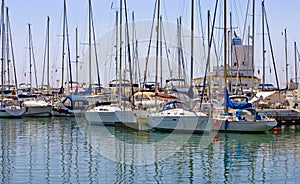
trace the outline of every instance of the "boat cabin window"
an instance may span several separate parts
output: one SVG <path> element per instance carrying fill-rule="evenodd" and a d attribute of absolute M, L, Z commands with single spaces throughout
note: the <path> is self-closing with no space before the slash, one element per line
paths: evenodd
<path fill-rule="evenodd" d="M 172 104 L 168 104 L 162 107 L 164 108 L 162 110 L 174 109 L 175 108 L 174 103 L 170 103 Z"/>
<path fill-rule="evenodd" d="M 170 103 L 165 105 L 162 110 L 165 110 L 179 108 L 184 108 L 183 104 L 181 103 L 176 102 L 174 103 Z"/>
<path fill-rule="evenodd" d="M 66 99 L 64 102 L 64 105 L 68 107 L 71 107 L 72 105 L 72 101 L 70 99 Z"/>
<path fill-rule="evenodd" d="M 73 104 L 73 109 L 82 109 L 84 106 L 85 105 L 83 101 L 75 101 Z"/>

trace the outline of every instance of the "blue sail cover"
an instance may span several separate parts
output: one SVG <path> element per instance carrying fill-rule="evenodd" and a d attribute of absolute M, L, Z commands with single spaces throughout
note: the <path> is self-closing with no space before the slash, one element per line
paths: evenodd
<path fill-rule="evenodd" d="M 232 102 L 230 98 L 229 99 L 229 94 L 227 88 L 224 91 L 224 98 L 225 106 L 228 108 L 239 109 L 252 108 L 252 104 L 247 102 L 245 103 L 246 102 L 240 103 L 236 103 Z"/>

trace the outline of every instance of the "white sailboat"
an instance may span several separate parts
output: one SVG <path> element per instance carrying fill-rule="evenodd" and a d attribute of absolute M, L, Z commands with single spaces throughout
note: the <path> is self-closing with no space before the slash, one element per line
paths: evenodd
<path fill-rule="evenodd" d="M 208 119 L 209 119 L 208 115 L 202 112 L 194 111 L 188 109 L 183 103 L 179 101 L 174 100 L 172 101 L 166 102 L 163 106 L 160 111 L 150 114 L 148 118 L 148 122 L 149 126 L 155 129 L 166 131 L 177 131 L 181 132 L 200 133 L 206 133 L 210 131 L 208 124 Z M 191 72 L 190 87 L 188 91 L 192 92 L 193 86 L 192 87 L 193 75 L 193 50 L 194 46 L 193 42 L 194 34 L 194 18 L 193 20 L 194 12 L 194 0 L 192 0 L 191 23 Z M 194 96 L 189 94 L 187 92 L 188 96 Z"/>
<path fill-rule="evenodd" d="M 4 74 L 4 70 L 7 70 L 2 67 L 5 66 L 3 62 L 7 61 L 6 60 L 5 55 L 6 47 L 5 42 L 6 38 L 5 31 L 6 29 L 4 21 L 4 0 L 2 0 L 2 4 L 1 13 L 2 17 L 1 18 L 2 22 L 1 23 L 1 30 L 2 48 L 2 52 L 1 59 L 2 63 L 1 82 L 1 92 L 0 111 L 0 118 L 20 118 L 25 112 L 25 108 L 21 108 L 18 99 L 15 95 L 11 96 L 4 95 L 5 88 L 4 79 L 5 79 Z M 8 12 L 7 14 L 7 19 L 8 17 Z M 10 29 L 10 27 L 6 27 L 9 29 Z"/>
<path fill-rule="evenodd" d="M 90 109 L 85 112 L 85 116 L 89 123 L 92 124 L 99 125 L 103 125 L 114 126 L 116 121 L 117 121 L 116 115 L 116 111 L 120 111 L 122 110 L 118 103 L 113 101 L 113 96 L 104 96 L 100 98 L 101 102 L 97 101 L 96 106 L 91 109 Z"/>
<path fill-rule="evenodd" d="M 25 113 L 24 116 L 29 117 L 50 117 L 51 115 L 52 109 L 52 105 L 47 102 L 46 101 L 43 97 L 35 95 L 29 95 L 25 94 L 27 95 L 19 95 L 19 99 L 21 103 L 21 107 L 27 108 Z"/>
<path fill-rule="evenodd" d="M 121 109 L 118 105 L 114 106 L 110 104 L 106 105 L 103 105 L 95 107 L 92 109 L 86 111 L 85 114 L 86 119 L 88 120 L 90 124 L 105 125 L 114 126 L 116 121 L 118 121 L 118 119 L 116 117 L 116 111 L 121 111 Z"/>
<path fill-rule="evenodd" d="M 224 2 L 224 36 L 224 73 L 224 111 L 216 116 L 214 118 L 213 129 L 219 131 L 243 132 L 265 132 L 271 129 L 277 125 L 276 120 L 269 118 L 263 114 L 257 113 L 255 109 L 253 109 L 251 103 L 248 102 L 248 97 L 242 95 L 229 97 L 227 86 L 227 49 L 226 45 L 227 41 L 226 20 L 226 0 Z"/>
<path fill-rule="evenodd" d="M 161 110 L 152 114 L 150 114 L 148 118 L 148 122 L 149 126 L 155 129 L 166 131 L 174 131 L 194 133 L 208 133 L 210 129 L 207 129 L 208 121 L 209 118 L 205 113 L 188 110 L 182 103 L 174 100 L 175 101 L 170 101 L 165 103 Z"/>
<path fill-rule="evenodd" d="M 25 112 L 26 110 L 25 108 L 21 108 L 19 104 L 19 102 L 17 98 L 2 98 L 0 104 L 1 102 L 0 111 L 0 118 L 21 118 Z"/>
<path fill-rule="evenodd" d="M 226 111 L 220 114 L 214 118 L 214 130 L 222 131 L 239 132 L 265 132 L 271 129 L 277 125 L 277 121 L 275 119 L 267 117 L 263 112 L 257 112 L 247 100 L 245 101 L 241 100 L 237 103 L 232 102 L 232 99 L 247 99 L 247 97 L 242 95 L 240 96 L 236 96 L 229 98 L 228 92 L 226 88 L 225 97 L 225 107 L 230 108 L 226 113 Z"/>

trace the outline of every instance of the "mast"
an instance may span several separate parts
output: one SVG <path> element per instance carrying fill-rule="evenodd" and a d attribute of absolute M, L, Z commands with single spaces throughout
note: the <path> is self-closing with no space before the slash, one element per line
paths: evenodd
<path fill-rule="evenodd" d="M 119 15 L 117 10 L 116 12 L 116 45 L 115 43 L 116 51 L 115 61 L 116 63 L 116 72 L 115 70 L 116 74 L 116 81 L 118 77 L 118 17 Z"/>
<path fill-rule="evenodd" d="M 7 22 L 6 27 L 7 34 L 6 41 L 6 48 L 7 52 L 6 50 L 7 58 L 6 56 L 7 64 L 7 80 L 9 81 L 7 81 L 9 85 L 9 89 L 10 87 L 10 65 L 9 50 L 9 38 L 8 33 L 9 29 L 8 18 L 8 7 L 6 7 L 6 24 Z"/>
<path fill-rule="evenodd" d="M 91 23 L 91 30 L 93 35 L 93 39 L 94 53 L 96 65 L 97 76 L 97 80 L 99 88 L 99 90 L 101 85 L 100 82 L 100 75 L 98 59 L 96 43 L 95 29 L 94 25 L 93 14 L 91 0 L 89 0 L 89 4 L 90 10 L 89 12 L 91 20 L 90 19 Z M 91 91 L 92 83 L 90 85 L 89 93 L 93 92 Z M 91 77 L 91 72 L 90 74 L 90 78 L 91 82 L 92 82 Z M 91 47 L 91 44 L 90 45 Z M 91 65 L 91 62 L 90 63 Z"/>
<path fill-rule="evenodd" d="M 208 10 L 207 13 L 207 39 L 208 51 L 207 60 L 208 70 L 209 76 L 208 74 L 208 79 L 210 82 L 208 85 L 208 93 L 207 95 L 210 102 L 211 102 L 212 90 L 211 86 L 212 84 L 210 83 L 213 82 L 210 74 L 211 70 L 210 57 L 210 49 L 211 51 L 210 44 L 210 37 L 211 31 L 210 33 L 211 25 L 211 17 L 210 10 Z M 205 91 L 205 82 L 204 80 L 202 89 L 203 91 L 201 96 L 200 105 L 200 110 L 202 107 L 203 98 Z M 210 103 L 210 109 L 209 114 L 212 115 L 213 111 L 213 105 L 214 104 Z M 205 70 L 205 75 L 207 75 L 207 73 Z"/>
<path fill-rule="evenodd" d="M 29 68 L 30 66 L 29 70 L 30 84 L 30 90 L 32 87 L 32 62 L 31 57 L 32 59 L 31 53 L 32 55 L 31 46 L 31 24 L 28 24 L 28 31 L 29 29 L 28 39 L 29 55 L 28 54 L 29 60 Z"/>
<path fill-rule="evenodd" d="M 162 89 L 162 85 L 163 77 L 162 79 L 163 75 L 163 62 L 162 57 L 163 59 L 162 54 L 162 44 L 163 42 L 162 35 L 163 37 L 162 33 L 163 29 L 162 31 L 162 16 L 160 16 L 160 21 L 159 19 L 160 23 L 160 30 L 159 28 L 160 33 L 159 33 L 161 37 L 160 38 L 160 85 Z"/>
<path fill-rule="evenodd" d="M 297 72 L 297 47 L 296 42 L 294 42 L 294 46 L 295 58 L 295 82 L 298 88 L 298 86 Z"/>
<path fill-rule="evenodd" d="M 227 13 L 227 7 L 226 0 L 224 0 L 224 31 L 223 29 L 224 42 L 223 47 L 224 45 L 224 58 L 223 56 L 224 60 L 224 87 L 227 91 L 227 65 L 226 67 L 227 63 L 227 44 L 226 46 L 227 40 L 227 29 L 226 31 L 227 25 L 227 15 L 226 17 Z M 224 109 L 225 110 L 223 111 L 228 112 L 228 108 L 225 104 Z"/>
<path fill-rule="evenodd" d="M 135 105 L 134 99 L 133 94 L 134 96 L 133 81 L 132 65 L 131 56 L 131 52 L 129 40 L 129 31 L 128 20 L 126 0 L 124 0 L 125 12 L 126 26 L 127 38 L 128 46 L 127 44 L 128 58 L 129 67 L 130 77 L 131 89 L 132 98 L 131 100 L 133 108 Z"/>
<path fill-rule="evenodd" d="M 252 53 L 252 72 L 251 77 L 252 85 L 251 92 L 253 95 L 253 89 L 254 85 L 253 80 L 254 82 L 254 69 L 255 71 L 254 66 L 254 49 L 255 41 L 254 43 L 255 39 L 255 0 L 253 0 L 252 11 L 252 51 L 251 49 Z"/>
<path fill-rule="evenodd" d="M 47 79 L 47 92 L 49 95 L 50 91 L 50 54 L 50 50 L 49 46 L 50 46 L 49 34 L 50 30 L 49 32 L 50 19 L 48 15 L 47 17 L 46 34 L 45 44 L 44 59 L 42 76 L 42 80 L 41 84 L 44 85 L 44 77 L 46 76 L 46 77 Z M 46 75 L 45 75 L 45 67 L 47 71 L 47 75 Z"/>
<path fill-rule="evenodd" d="M 121 102 L 121 96 L 122 80 L 122 13 L 123 5 L 122 0 L 120 0 L 120 23 L 119 21 L 120 27 L 120 31 L 119 35 L 120 33 L 119 50 L 120 48 L 119 57 L 119 93 L 121 93 L 117 96 L 119 96 L 119 102 Z"/>
<path fill-rule="evenodd" d="M 33 42 L 31 28 L 31 24 L 28 24 L 29 32 L 28 40 L 29 48 L 29 57 L 30 73 L 29 71 L 30 75 L 30 89 L 31 89 L 33 85 L 32 84 L 32 68 L 33 66 L 35 76 L 36 88 L 38 88 L 37 75 L 36 67 L 35 58 L 33 50 Z"/>
<path fill-rule="evenodd" d="M 288 86 L 288 64 L 289 66 L 288 61 L 287 53 L 288 55 L 287 51 L 288 53 L 287 48 L 287 28 L 284 29 L 285 41 L 285 55 L 286 69 L 286 86 Z"/>
<path fill-rule="evenodd" d="M 89 0 L 89 38 L 88 42 L 89 46 L 89 88 L 91 88 L 92 84 L 91 69 L 92 71 L 91 66 L 91 43 L 92 45 L 91 40 L 91 34 L 92 24 L 91 19 L 92 21 L 91 12 L 91 0 Z"/>
<path fill-rule="evenodd" d="M 264 37 L 265 32 L 264 19 L 265 19 L 264 14 L 265 14 L 264 11 L 264 4 L 262 1 L 262 50 L 263 54 L 262 52 L 263 56 L 263 75 L 262 73 L 263 83 L 262 90 L 264 90 L 265 80 L 265 38 L 264 40 L 265 36 Z"/>
<path fill-rule="evenodd" d="M 14 51 L 12 41 L 12 35 L 10 25 L 9 17 L 8 12 L 8 7 L 7 9 L 7 18 L 8 30 L 7 30 L 9 35 L 7 35 L 11 38 L 9 39 L 10 41 L 10 45 L 12 57 L 13 66 L 14 76 L 16 90 L 18 87 L 17 77 L 16 66 L 15 62 Z"/>
<path fill-rule="evenodd" d="M 178 41 L 178 49 L 177 47 L 178 51 L 178 79 L 180 79 L 181 73 L 181 18 L 180 16 L 177 20 L 177 33 L 178 37 L 177 35 L 178 39 L 177 37 Z"/>
<path fill-rule="evenodd" d="M 157 85 L 158 79 L 158 66 L 159 48 L 160 30 L 160 19 L 159 21 L 160 17 L 160 0 L 158 0 L 158 4 L 157 17 L 157 24 L 156 31 L 157 35 L 156 42 L 156 67 L 155 82 L 155 93 L 159 92 L 158 91 L 158 87 Z M 156 102 L 156 97 L 155 100 Z"/>
<path fill-rule="evenodd" d="M 76 35 L 76 62 L 75 60 L 76 64 L 76 82 L 78 83 L 79 82 L 78 73 L 79 58 L 78 47 L 78 28 L 77 26 L 75 31 Z"/>
<path fill-rule="evenodd" d="M 280 89 L 279 86 L 278 76 L 277 73 L 275 60 L 274 55 L 272 43 L 271 39 L 270 30 L 268 25 L 268 21 L 266 11 L 264 6 L 264 12 L 266 27 L 268 34 L 268 39 L 270 47 L 271 53 L 273 64 L 274 69 L 275 73 L 276 80 L 277 86 L 278 91 Z M 263 3 L 264 5 L 264 1 L 262 1 Z"/>
<path fill-rule="evenodd" d="M 65 32 L 66 28 L 66 0 L 64 0 L 64 8 L 63 23 L 63 36 L 62 34 L 63 38 L 62 51 L 62 67 L 61 86 L 60 93 L 63 94 L 64 92 L 64 88 L 63 90 L 64 84 L 64 68 L 65 52 L 65 34 L 66 30 Z"/>
<path fill-rule="evenodd" d="M 2 104 L 3 104 L 4 86 L 4 69 L 5 53 L 5 31 L 4 14 L 4 0 L 2 0 L 1 15 L 2 15 L 1 18 L 1 25 L 2 23 L 1 27 L 2 27 L 1 29 L 2 33 L 1 37 L 2 35 L 2 47 L 1 64 L 1 99 L 2 97 L 1 103 L 1 107 L 3 107 Z"/>
<path fill-rule="evenodd" d="M 50 93 L 50 19 L 48 15 L 47 20 L 47 91 L 49 95 Z"/>
<path fill-rule="evenodd" d="M 67 17 L 67 14 L 65 18 L 66 20 L 66 28 L 67 44 L 67 55 L 68 61 L 67 59 L 68 63 L 67 68 L 68 69 L 67 74 L 67 80 L 68 94 L 70 91 L 70 85 L 68 84 L 71 84 L 71 90 L 73 87 L 72 70 L 71 60 L 70 47 L 69 32 Z M 69 73 L 69 77 L 68 75 Z"/>
<path fill-rule="evenodd" d="M 132 41 L 132 71 L 134 78 L 132 82 L 133 83 L 137 83 L 136 77 L 137 79 L 137 74 L 136 72 L 137 70 L 135 56 L 135 48 L 136 50 L 135 43 L 135 16 L 133 11 L 132 13 L 132 26 L 131 24 L 132 32 L 132 36 L 131 41 L 132 39 L 131 43 Z"/>
<path fill-rule="evenodd" d="M 210 34 L 211 25 L 210 27 L 211 19 L 210 10 L 208 10 L 207 14 L 207 18 L 208 24 L 207 22 L 208 26 L 207 29 L 208 43 L 207 43 L 209 47 L 210 43 L 210 36 L 211 32 Z M 211 69 L 210 62 L 210 53 L 209 51 L 207 58 L 208 56 L 208 64 L 209 62 L 208 69 L 209 73 Z"/>
<path fill-rule="evenodd" d="M 192 0 L 191 5 L 191 70 L 190 83 L 190 87 L 192 87 L 193 79 L 193 64 L 194 60 L 193 62 L 194 50 L 194 0 Z"/>

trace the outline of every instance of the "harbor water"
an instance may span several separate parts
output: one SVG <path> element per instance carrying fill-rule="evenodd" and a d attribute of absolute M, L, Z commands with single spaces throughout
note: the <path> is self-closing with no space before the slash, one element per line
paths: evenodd
<path fill-rule="evenodd" d="M 43 118 L 35 119 L 30 118 L 26 119 L 18 119 L 0 120 L 0 156 L 1 160 L 0 173 L 0 183 L 139 183 L 300 183 L 300 127 L 284 127 L 275 132 L 263 134 L 219 133 L 200 135 L 194 134 L 168 133 L 156 131 L 139 131 L 118 127 L 108 127 L 91 125 L 83 118 Z"/>

